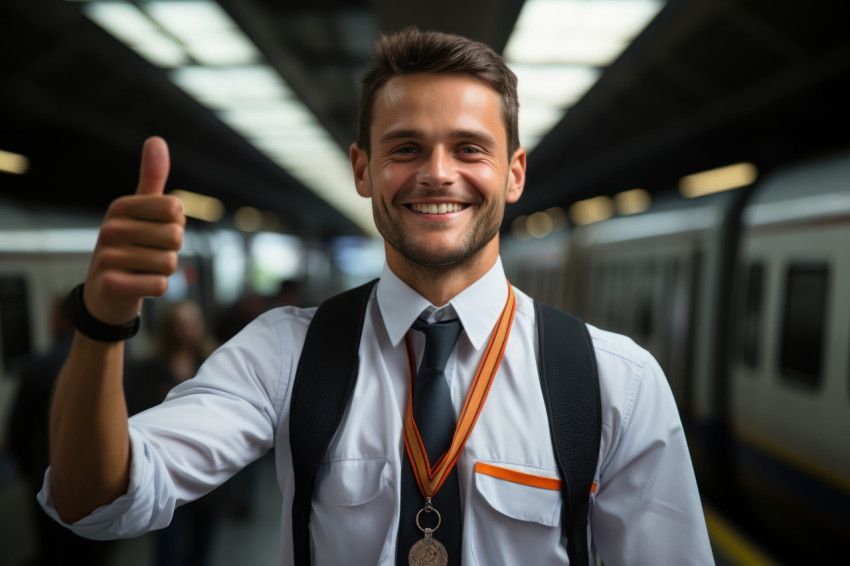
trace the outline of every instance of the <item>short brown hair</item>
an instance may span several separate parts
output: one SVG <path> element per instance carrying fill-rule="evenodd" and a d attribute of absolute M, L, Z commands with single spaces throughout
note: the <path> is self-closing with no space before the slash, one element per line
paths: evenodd
<path fill-rule="evenodd" d="M 357 144 L 369 154 L 370 148 L 370 134 L 375 96 L 382 86 L 395 76 L 418 73 L 464 74 L 483 82 L 500 94 L 504 125 L 505 123 L 509 158 L 519 147 L 517 79 L 499 54 L 485 44 L 457 35 L 431 31 L 422 31 L 412 26 L 393 34 L 382 36 L 377 43 L 370 67 L 362 79 Z"/>

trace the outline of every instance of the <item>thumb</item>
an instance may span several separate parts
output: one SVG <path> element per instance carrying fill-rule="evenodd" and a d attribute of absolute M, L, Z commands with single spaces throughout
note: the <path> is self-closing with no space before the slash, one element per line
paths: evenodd
<path fill-rule="evenodd" d="M 164 139 L 157 136 L 147 138 L 143 147 L 139 180 L 136 192 L 137 195 L 159 195 L 163 194 L 170 167 L 170 161 L 168 147 Z"/>

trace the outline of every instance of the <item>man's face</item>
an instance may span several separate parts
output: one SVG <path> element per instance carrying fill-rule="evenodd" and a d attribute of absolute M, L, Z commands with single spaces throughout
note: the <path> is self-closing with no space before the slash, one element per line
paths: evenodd
<path fill-rule="evenodd" d="M 371 153 L 368 157 L 357 145 L 351 149 L 358 193 L 371 198 L 376 225 L 387 244 L 388 262 L 411 261 L 421 266 L 452 266 L 482 253 L 498 254 L 498 234 L 506 202 L 515 202 L 522 192 L 525 172 L 525 154 L 522 148 L 509 157 L 499 94 L 486 84 L 466 76 L 422 73 L 394 77 L 376 94 L 371 131 Z"/>

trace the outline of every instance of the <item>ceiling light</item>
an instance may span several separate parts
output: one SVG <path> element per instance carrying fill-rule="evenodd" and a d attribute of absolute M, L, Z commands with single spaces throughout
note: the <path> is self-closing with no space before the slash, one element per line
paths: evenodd
<path fill-rule="evenodd" d="M 87 16 L 103 28 L 155 65 L 162 67 L 174 67 L 184 64 L 188 61 L 187 55 L 179 44 L 161 30 L 142 12 L 135 5 L 122 2 L 92 2 L 84 5 L 82 9 Z"/>
<path fill-rule="evenodd" d="M 679 192 L 687 198 L 694 198 L 710 194 L 738 188 L 754 183 L 758 175 L 756 166 L 751 163 L 744 162 L 714 169 L 686 176 L 679 181 Z"/>
<path fill-rule="evenodd" d="M 146 1 L 133 2 L 91 2 L 83 8 L 91 18 L 154 64 L 163 67 L 177 67 L 169 73 L 171 80 L 199 102 L 214 112 L 224 123 L 251 143 L 308 188 L 312 190 L 369 235 L 376 235 L 369 200 L 360 198 L 353 189 L 348 154 L 334 140 L 305 104 L 297 98 L 277 71 L 264 63 L 262 55 L 224 10 L 217 3 L 206 0 Z"/>
<path fill-rule="evenodd" d="M 240 207 L 234 214 L 234 224 L 237 229 L 248 232 L 254 232 L 259 230 L 263 222 L 263 214 L 258 209 L 248 206 Z"/>
<path fill-rule="evenodd" d="M 512 71 L 518 76 L 518 95 L 521 101 L 530 102 L 536 102 L 563 107 L 575 103 L 597 81 L 601 71 L 593 67 L 576 65 L 547 65 L 508 64 Z"/>
<path fill-rule="evenodd" d="M 237 106 L 267 103 L 282 99 L 295 97 L 276 71 L 266 65 L 246 65 L 248 66 L 222 67 L 188 66 L 173 70 L 169 75 L 172 81 L 202 104 L 213 109 L 222 109 Z"/>
<path fill-rule="evenodd" d="M 599 196 L 576 202 L 569 208 L 569 216 L 573 223 L 580 226 L 602 221 L 612 217 L 614 213 L 614 205 L 612 199 L 606 196 Z"/>
<path fill-rule="evenodd" d="M 209 65 L 229 65 L 254 63 L 261 58 L 259 52 L 222 8 L 216 2 L 199 0 L 189 1 L 153 1 L 142 4 L 144 10 L 164 29 L 184 45 L 188 53 L 199 63 Z"/>
<path fill-rule="evenodd" d="M 218 222 L 224 215 L 225 209 L 223 204 L 219 199 L 184 190 L 174 190 L 169 193 L 181 200 L 185 216 L 209 222 Z"/>
<path fill-rule="evenodd" d="M 25 174 L 29 168 L 29 160 L 24 156 L 16 153 L 0 150 L 0 171 L 20 175 Z"/>
<path fill-rule="evenodd" d="M 527 225 L 528 215 L 520 215 L 513 220 L 511 224 L 511 233 L 514 238 L 520 241 L 526 241 L 532 239 L 527 229 Z"/>
<path fill-rule="evenodd" d="M 550 63 L 580 63 L 605 67 L 615 60 L 634 37 L 638 35 L 663 6 L 662 0 L 527 0 L 523 5 L 514 30 L 505 47 L 505 57 L 515 62 Z"/>
<path fill-rule="evenodd" d="M 545 211 L 553 222 L 553 231 L 557 231 L 562 230 L 567 227 L 567 219 L 568 219 L 566 211 L 560 207 L 551 207 Z"/>
<path fill-rule="evenodd" d="M 617 193 L 614 197 L 614 201 L 617 212 L 621 215 L 631 215 L 640 213 L 645 211 L 650 207 L 651 198 L 648 192 L 643 189 L 633 189 Z"/>
<path fill-rule="evenodd" d="M 550 234 L 553 230 L 554 224 L 551 217 L 545 212 L 539 211 L 529 215 L 526 221 L 526 230 L 533 238 L 543 238 Z"/>
<path fill-rule="evenodd" d="M 520 107 L 520 139 L 527 151 L 531 151 L 539 142 L 563 117 L 568 108 L 579 100 L 599 79 L 601 68 L 610 65 L 661 9 L 664 0 L 526 0 L 504 50 L 504 58 L 517 75 Z M 524 123 L 531 119 L 536 119 L 532 126 Z"/>

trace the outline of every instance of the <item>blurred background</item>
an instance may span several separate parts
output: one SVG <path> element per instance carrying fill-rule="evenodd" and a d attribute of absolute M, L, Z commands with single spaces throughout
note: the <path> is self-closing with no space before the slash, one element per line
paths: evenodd
<path fill-rule="evenodd" d="M 654 353 L 667 374 L 687 431 L 718 564 L 808 564 L 850 556 L 843 542 L 850 525 L 850 343 L 850 39 L 841 3 L 829 0 L 481 0 L 402 3 L 379 0 L 134 0 L 0 0 L 0 403 L 0 547 L 5 565 L 60 564 L 71 555 L 111 564 L 177 564 L 273 564 L 277 561 L 279 500 L 270 461 L 261 460 L 185 513 L 170 532 L 101 546 L 70 539 L 47 523 L 33 498 L 46 462 L 46 410 L 53 379 L 67 349 L 68 328 L 55 303 L 84 278 L 101 217 L 111 200 L 135 190 L 141 144 L 151 134 L 167 138 L 173 166 L 167 189 L 183 201 L 189 222 L 181 263 L 163 300 L 146 303 L 141 334 L 130 343 L 129 403 L 140 410 L 191 373 L 196 363 L 260 312 L 286 303 L 308 306 L 380 274 L 384 256 L 367 201 L 355 195 L 347 149 L 355 139 L 359 81 L 376 38 L 409 25 L 463 34 L 496 48 L 520 78 L 520 141 L 529 152 L 524 198 L 507 208 L 502 231 L 502 257 L 511 282 L 535 297 L 575 313 L 598 326 L 626 333 Z M 181 368 L 155 384 L 136 384 L 133 371 L 155 362 Z M 174 541 L 197 541 L 189 550 Z"/>

